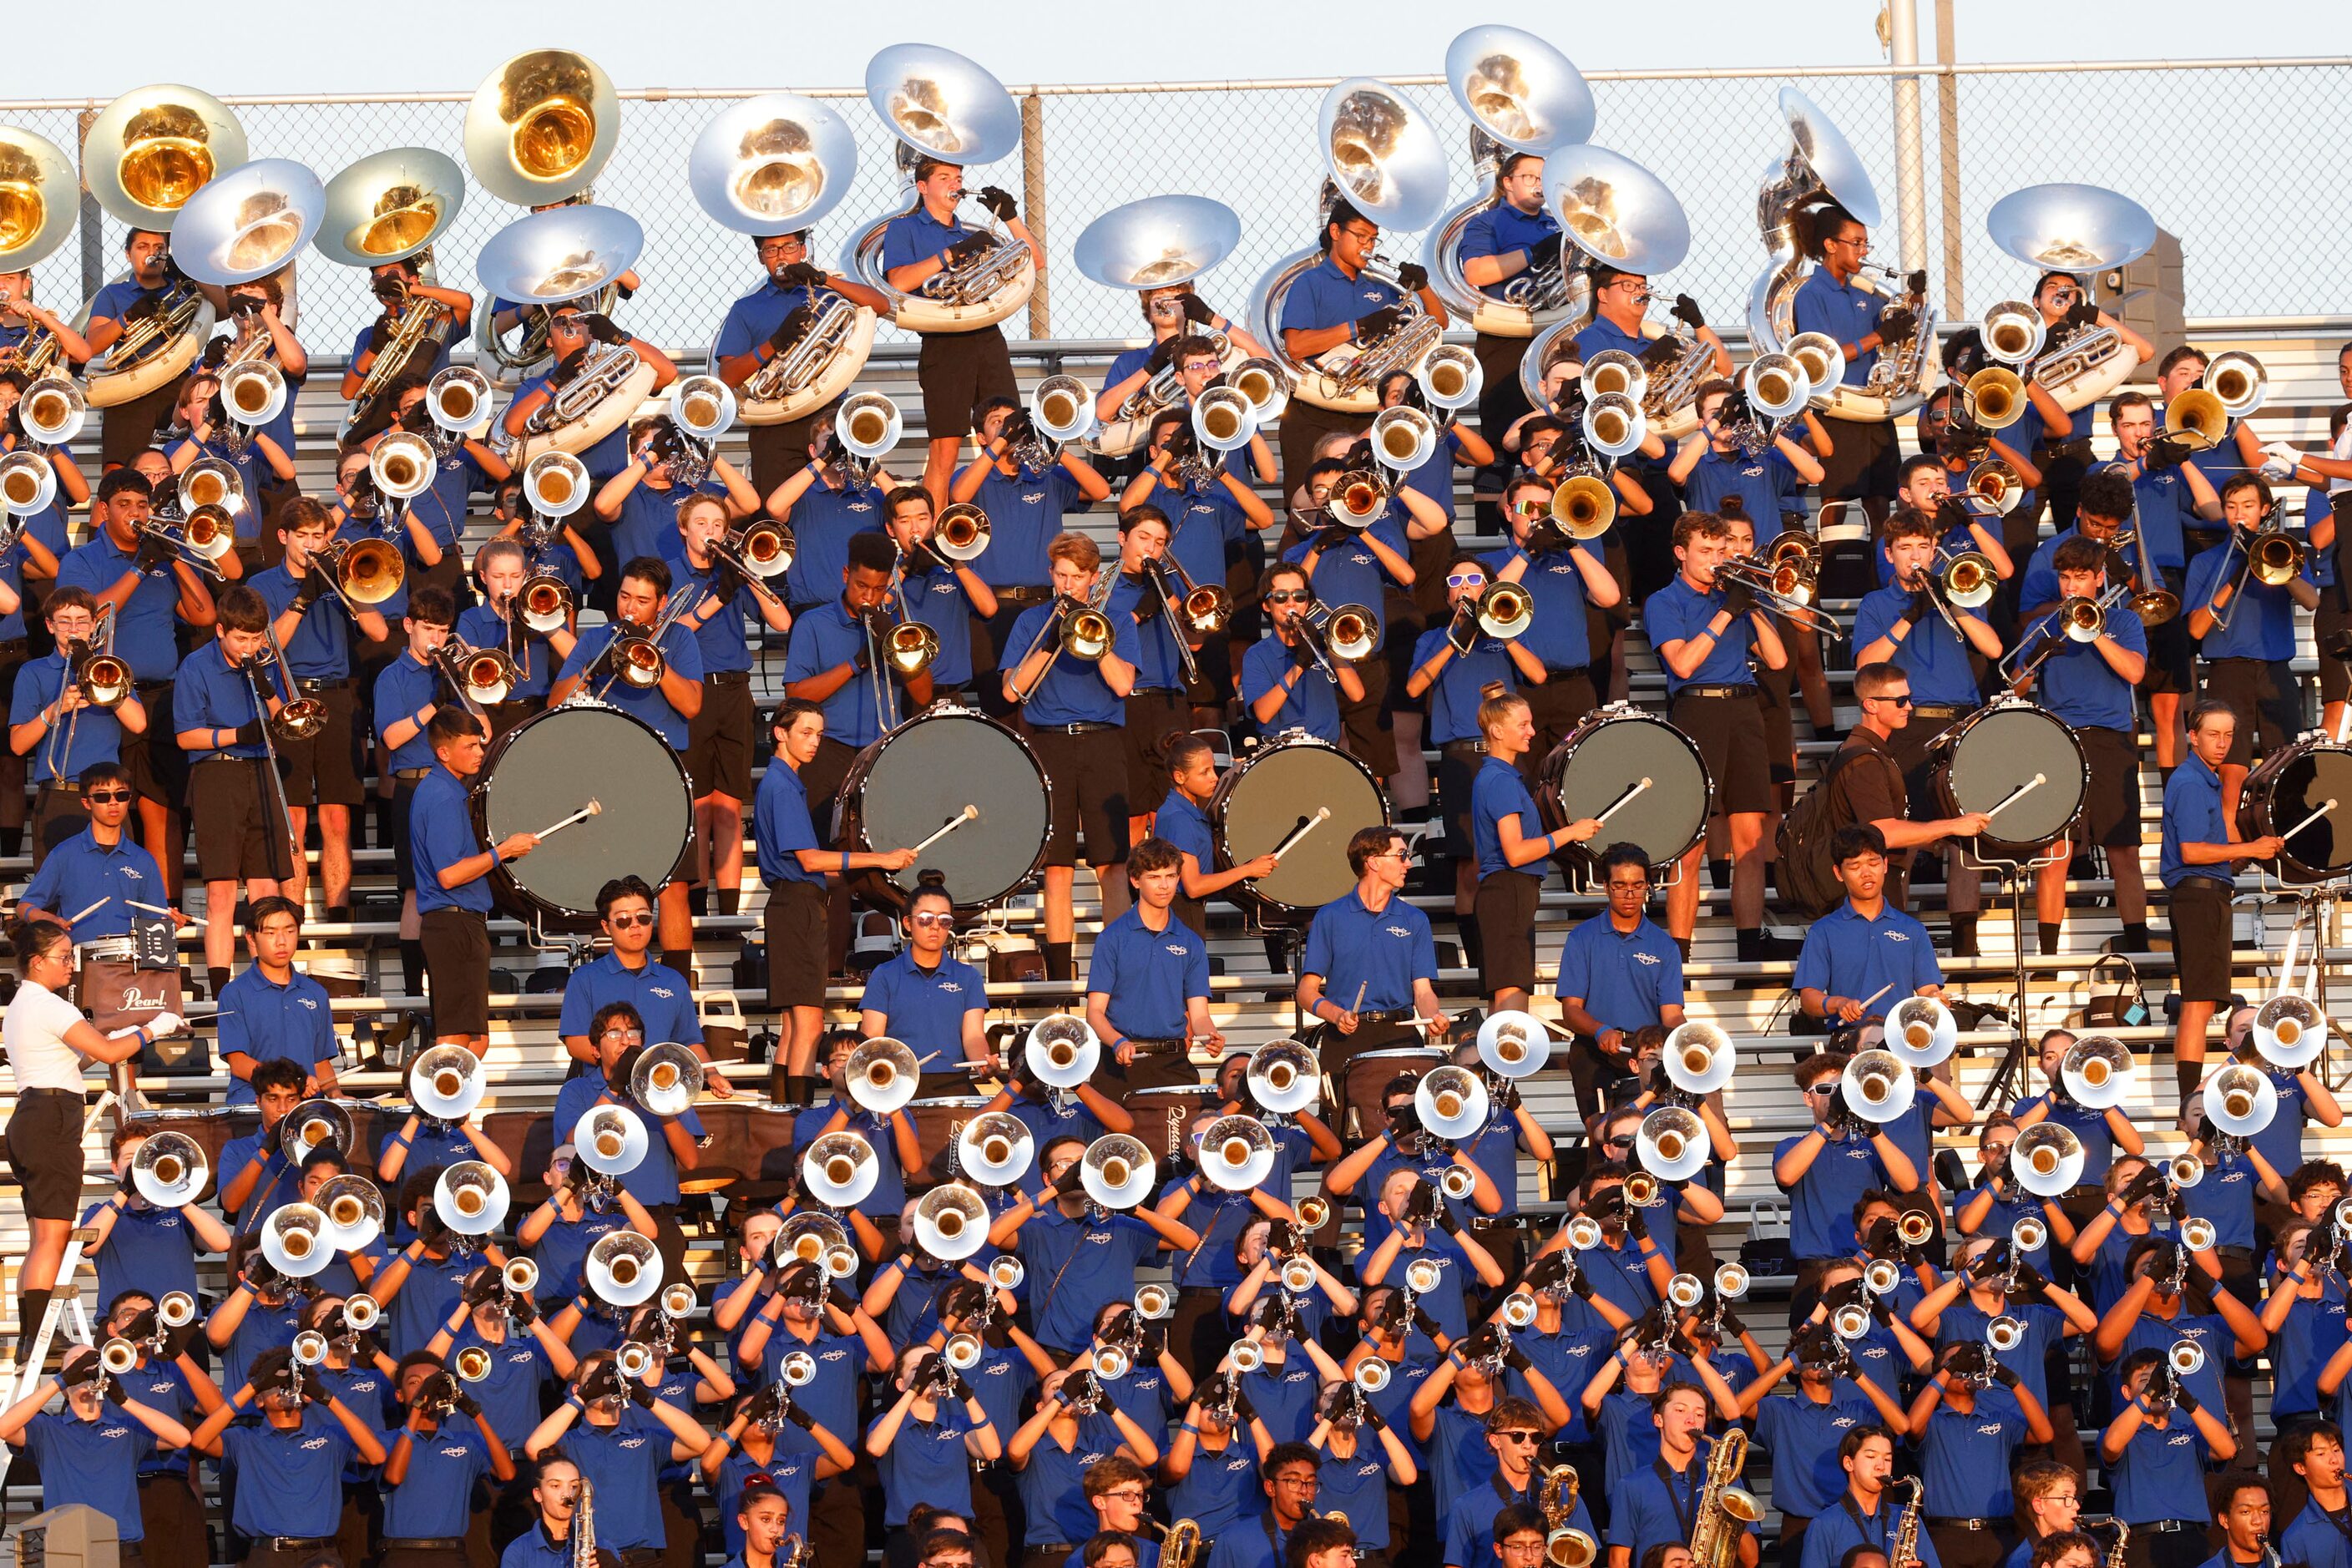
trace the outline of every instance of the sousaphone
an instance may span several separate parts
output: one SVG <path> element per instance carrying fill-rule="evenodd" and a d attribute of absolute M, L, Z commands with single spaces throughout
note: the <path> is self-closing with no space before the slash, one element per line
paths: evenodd
<path fill-rule="evenodd" d="M 978 63 L 940 46 L 908 43 L 891 46 L 872 58 L 866 74 L 866 100 L 898 141 L 898 162 L 909 179 L 919 160 L 938 159 L 966 169 L 999 161 L 1018 148 L 1022 135 L 1019 109 L 999 81 Z M 859 229 L 845 249 L 840 270 L 868 284 L 890 299 L 895 323 L 913 332 L 969 332 L 1000 322 L 1027 303 L 1036 281 L 1035 261 L 1026 243 L 992 226 L 983 231 L 994 241 L 986 255 L 937 273 L 911 296 L 889 286 L 882 258 L 883 234 L 890 221 L 919 207 L 916 199 Z"/>
<path fill-rule="evenodd" d="M 1472 121 L 1469 137 L 1475 176 L 1484 189 L 1446 214 L 1429 232 L 1423 258 L 1433 284 L 1450 310 L 1483 333 L 1525 339 L 1555 320 L 1590 315 L 1590 276 L 1563 258 L 1562 266 L 1517 274 L 1489 292 L 1467 282 L 1458 247 L 1470 219 L 1499 205 L 1496 183 L 1507 153 L 1549 154 L 1555 147 L 1589 141 L 1596 121 L 1595 100 L 1580 71 L 1564 55 L 1540 37 L 1514 27 L 1487 24 L 1464 31 L 1449 45 L 1445 64 L 1446 85 Z"/>
<path fill-rule="evenodd" d="M 371 154 L 340 171 L 325 186 L 326 214 L 312 243 L 325 258 L 345 267 L 367 268 L 425 256 L 462 209 L 465 195 L 465 174 L 454 159 L 425 147 L 398 147 Z M 419 268 L 430 277 L 428 257 Z"/>
<path fill-rule="evenodd" d="M 182 271 L 199 283 L 223 289 L 278 275 L 289 281 L 295 258 L 319 230 L 326 211 L 325 188 L 315 173 L 304 164 L 287 159 L 264 159 L 248 163 L 210 182 L 185 203 L 173 229 L 172 255 Z"/>
<path fill-rule="evenodd" d="M 1607 148 L 1580 143 L 1558 148 L 1546 156 L 1547 205 L 1562 225 L 1564 256 L 1579 271 L 1603 265 L 1646 277 L 1658 276 L 1679 265 L 1689 252 L 1691 233 L 1686 212 L 1669 188 L 1645 167 Z M 1549 407 L 1542 394 L 1543 375 L 1556 358 L 1572 349 L 1573 333 L 1590 321 L 1590 315 L 1570 315 L 1538 331 L 1519 364 L 1520 384 L 1532 408 Z"/>
<path fill-rule="evenodd" d="M 592 205 L 557 206 L 511 221 L 484 247 L 476 263 L 482 288 L 506 300 L 546 307 L 598 295 L 633 267 L 644 247 L 644 232 L 635 219 L 615 209 Z M 532 451 L 585 451 L 623 426 L 651 393 L 658 373 L 631 345 L 590 342 L 583 372 L 535 414 L 524 437 Z"/>
<path fill-rule="evenodd" d="M 1996 202 L 1986 216 L 1988 235 L 2003 253 L 2036 270 L 2088 275 L 2123 267 L 2152 248 L 2158 233 L 2154 217 L 2136 201 L 2101 186 L 2052 183 L 2013 192 Z M 2115 328 L 2095 324 L 2084 327 L 2050 329 L 2040 353 L 2025 370 L 2071 414 L 2103 400 L 2127 380 L 2142 361 Z"/>
<path fill-rule="evenodd" d="M 58 249 L 72 232 L 79 212 L 79 179 L 72 162 L 64 150 L 42 136 L 16 126 L 0 126 L 0 272 L 28 271 Z M 33 328 L 15 347 L 0 351 L 0 371 L 21 370 L 36 380 L 56 369 L 59 345 L 46 329 Z"/>
<path fill-rule="evenodd" d="M 1098 216 L 1079 234 L 1073 260 L 1080 274 L 1108 289 L 1139 294 L 1191 282 L 1225 260 L 1240 244 L 1240 216 L 1226 204 L 1203 196 L 1170 193 L 1124 204 Z M 1172 363 L 1126 399 L 1116 414 L 1087 444 L 1104 456 L 1123 457 L 1146 442 L 1152 424 L 1160 413 L 1184 401 L 1184 393 Z M 1222 366 L 1231 373 L 1247 357 L 1223 333 L 1188 325 L 1183 331 L 1210 338 L 1220 345 Z"/>
<path fill-rule="evenodd" d="M 845 121 L 825 103 L 781 91 L 756 97 L 726 108 L 705 127 L 688 155 L 688 181 L 698 203 L 717 224 L 739 233 L 762 237 L 812 229 L 847 196 L 857 168 L 855 139 Z M 768 362 L 737 388 L 739 422 L 763 426 L 796 419 L 840 396 L 854 383 L 870 353 L 877 320 L 875 310 L 830 293 L 800 341 Z M 715 374 L 719 362 L 715 334 L 707 359 Z"/>

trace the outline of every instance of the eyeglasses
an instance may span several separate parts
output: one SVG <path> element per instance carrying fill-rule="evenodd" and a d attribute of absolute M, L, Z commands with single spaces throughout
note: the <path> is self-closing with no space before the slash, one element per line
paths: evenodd
<path fill-rule="evenodd" d="M 131 792 L 126 790 L 89 791 L 84 798 L 93 804 L 126 804 L 133 798 Z"/>
<path fill-rule="evenodd" d="M 1102 1494 L 1106 1499 L 1139 1504 L 1144 1500 L 1146 1494 L 1142 1489 L 1126 1489 L 1122 1488 Z"/>
<path fill-rule="evenodd" d="M 1486 581 L 1483 573 L 1471 572 L 1463 574 L 1450 574 L 1445 579 L 1448 587 L 1465 587 L 1481 585 Z"/>
<path fill-rule="evenodd" d="M 646 1037 L 643 1028 L 616 1026 L 605 1029 L 604 1039 L 633 1042 L 642 1042 Z"/>
<path fill-rule="evenodd" d="M 645 912 L 616 914 L 607 917 L 608 923 L 618 929 L 633 929 L 652 926 L 656 917 L 649 911 Z"/>
<path fill-rule="evenodd" d="M 1296 1474 L 1277 1476 L 1274 1478 L 1275 1484 L 1311 1490 L 1317 1489 L 1319 1485 L 1319 1477 L 1312 1472 L 1303 1475 Z"/>
<path fill-rule="evenodd" d="M 1872 248 L 1870 240 L 1866 237 L 1853 239 L 1840 237 L 1828 239 L 1825 243 L 1838 245 L 1859 251 L 1867 251 Z"/>
<path fill-rule="evenodd" d="M 1607 885 L 1610 892 L 1645 892 L 1651 884 L 1646 879 L 1612 879 Z"/>
<path fill-rule="evenodd" d="M 1267 593 L 1265 596 L 1266 602 L 1272 604 L 1308 602 L 1312 595 L 1308 590 L 1275 590 Z"/>
<path fill-rule="evenodd" d="M 1539 1559 L 1545 1554 L 1546 1543 L 1541 1538 L 1525 1540 L 1509 1540 L 1503 1543 L 1500 1550 L 1506 1557 L 1521 1559 Z"/>

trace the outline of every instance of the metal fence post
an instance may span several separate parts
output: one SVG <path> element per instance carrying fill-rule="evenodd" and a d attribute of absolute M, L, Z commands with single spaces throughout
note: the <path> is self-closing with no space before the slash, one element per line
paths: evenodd
<path fill-rule="evenodd" d="M 1897 74 L 1893 79 L 1894 138 L 1896 158 L 1902 265 L 1906 272 L 1925 267 L 1927 259 L 1926 212 L 1919 82 L 1916 74 Z M 1918 66 L 1916 0 L 1887 0 L 1890 57 L 1896 68 Z"/>
<path fill-rule="evenodd" d="M 102 224 L 102 211 L 90 191 L 86 168 L 81 167 L 91 128 L 100 110 L 86 108 L 77 112 L 76 156 L 80 176 L 79 235 L 82 279 L 82 300 L 93 299 L 105 281 Z"/>
<path fill-rule="evenodd" d="M 1957 64 L 1956 28 L 1953 0 L 1935 0 L 1937 61 L 1944 68 L 1937 79 L 1941 231 L 1943 241 L 1944 316 L 1950 321 L 1965 317 L 1964 273 L 1960 184 L 1958 77 L 1951 68 Z"/>
<path fill-rule="evenodd" d="M 1021 100 L 1024 198 L 1023 205 L 1027 228 L 1042 256 L 1046 243 L 1045 153 L 1041 97 L 1034 90 Z M 1046 270 L 1041 266 L 1028 304 L 1029 336 L 1034 341 L 1051 338 L 1050 284 Z"/>

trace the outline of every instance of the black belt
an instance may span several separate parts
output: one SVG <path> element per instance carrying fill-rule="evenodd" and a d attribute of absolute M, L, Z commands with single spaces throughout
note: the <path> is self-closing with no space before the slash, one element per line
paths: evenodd
<path fill-rule="evenodd" d="M 2205 1521 L 2168 1520 L 2131 1525 L 2132 1530 L 2155 1533 L 2173 1533 L 2189 1530 L 2204 1531 L 2209 1527 Z"/>
<path fill-rule="evenodd" d="M 83 1090 L 35 1086 L 17 1089 L 18 1099 L 33 1096 L 48 1096 L 69 1097 L 79 1101 L 83 1097 Z"/>
<path fill-rule="evenodd" d="M 393 775 L 395 780 L 401 782 L 415 782 L 426 776 L 432 769 L 421 768 L 399 769 L 394 770 Z"/>
<path fill-rule="evenodd" d="M 0 658 L 12 654 L 28 652 L 28 639 L 22 637 L 0 639 Z"/>
<path fill-rule="evenodd" d="M 1676 698 L 1695 697 L 1703 698 L 1752 698 L 1757 694 L 1758 687 L 1752 684 L 1741 685 L 1686 685 L 1675 693 Z"/>
<path fill-rule="evenodd" d="M 346 689 L 352 686 L 352 682 L 350 677 L 332 679 L 315 679 L 297 677 L 295 685 L 301 695 L 319 696 L 331 690 Z"/>
<path fill-rule="evenodd" d="M 1113 723 L 1095 721 L 1080 721 L 1064 724 L 1044 724 L 1031 723 L 1030 728 L 1035 732 L 1077 735 L 1119 729 L 1123 727 Z"/>
<path fill-rule="evenodd" d="M 1186 1049 L 1187 1042 L 1181 1038 L 1143 1037 L 1129 1036 L 1123 1041 L 1138 1055 L 1162 1055 L 1181 1053 Z"/>
<path fill-rule="evenodd" d="M 1912 712 L 1914 718 L 1950 718 L 1975 711 L 1974 706 L 1963 704 L 1937 704 L 1933 705 L 1914 705 Z"/>
<path fill-rule="evenodd" d="M 247 757 L 232 755 L 226 752 L 216 752 L 211 755 L 197 759 L 192 765 L 199 767 L 215 763 L 257 763 L 265 761 L 263 757 Z"/>
<path fill-rule="evenodd" d="M 386 1550 L 438 1551 L 464 1551 L 467 1547 L 466 1538 L 384 1538 L 380 1543 Z"/>
<path fill-rule="evenodd" d="M 1962 1518 L 1929 1516 L 1926 1521 L 1931 1527 L 1955 1529 L 1970 1531 L 1979 1531 L 1993 1529 L 1999 1521 L 1990 1518 Z"/>
<path fill-rule="evenodd" d="M 1460 750 L 1475 754 L 1485 754 L 1488 749 L 1484 740 L 1457 740 L 1443 742 L 1441 746 L 1441 752 L 1448 753 Z"/>
<path fill-rule="evenodd" d="M 284 1551 L 301 1551 L 313 1549 L 331 1544 L 335 1537 L 308 1537 L 262 1536 L 255 1539 L 255 1545 L 263 1550 Z"/>
<path fill-rule="evenodd" d="M 77 795 L 80 793 L 81 787 L 78 782 L 57 778 L 43 782 L 40 787 L 44 789 L 56 789 Z"/>
<path fill-rule="evenodd" d="M 748 687 L 751 682 L 751 672 L 747 670 L 706 671 L 702 682 L 708 686 L 725 688 Z"/>
<path fill-rule="evenodd" d="M 1050 595 L 1049 588 L 1042 585 L 1011 585 L 995 587 L 992 594 L 1001 605 L 1032 605 L 1044 603 Z"/>
<path fill-rule="evenodd" d="M 1586 663 L 1570 666 L 1554 665 L 1547 662 L 1545 667 L 1548 677 L 1552 678 L 1585 676 L 1589 674 L 1590 663 Z"/>
<path fill-rule="evenodd" d="M 1477 1231 L 1491 1231 L 1517 1227 L 1520 1225 L 1521 1215 L 1474 1215 L 1469 1222 L 1469 1228 Z"/>
<path fill-rule="evenodd" d="M 1182 1286 L 1178 1289 L 1178 1297 L 1215 1297 L 1221 1300 L 1224 1293 L 1220 1288 L 1210 1286 Z"/>
<path fill-rule="evenodd" d="M 1360 1012 L 1358 1017 L 1360 1025 L 1392 1023 L 1408 1019 L 1416 1016 L 1412 1008 L 1367 1010 Z"/>

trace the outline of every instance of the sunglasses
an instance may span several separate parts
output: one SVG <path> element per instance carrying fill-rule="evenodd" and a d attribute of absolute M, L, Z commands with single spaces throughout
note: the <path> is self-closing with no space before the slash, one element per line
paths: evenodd
<path fill-rule="evenodd" d="M 650 912 L 639 912 L 608 916 L 608 923 L 620 929 L 634 929 L 652 926 L 656 917 Z"/>
<path fill-rule="evenodd" d="M 1466 573 L 1468 574 L 1449 574 L 1445 580 L 1449 587 L 1467 587 L 1483 585 L 1486 579 L 1482 573 Z"/>
<path fill-rule="evenodd" d="M 1265 595 L 1265 601 L 1272 604 L 1307 602 L 1311 597 L 1310 592 L 1300 590 L 1276 590 Z"/>
<path fill-rule="evenodd" d="M 1907 708 L 1913 706 L 1914 699 L 1910 692 L 1892 694 L 1872 699 L 1899 708 Z"/>
<path fill-rule="evenodd" d="M 121 804 L 130 802 L 133 797 L 131 792 L 125 790 L 91 791 L 84 796 L 91 804 Z"/>
<path fill-rule="evenodd" d="M 931 911 L 915 913 L 908 917 L 911 924 L 918 927 L 931 928 L 950 928 L 955 921 L 952 913 Z"/>
<path fill-rule="evenodd" d="M 1493 1435 L 1504 1441 L 1516 1444 L 1535 1445 L 1538 1440 L 1538 1434 L 1532 1430 L 1517 1429 L 1499 1432 Z"/>

